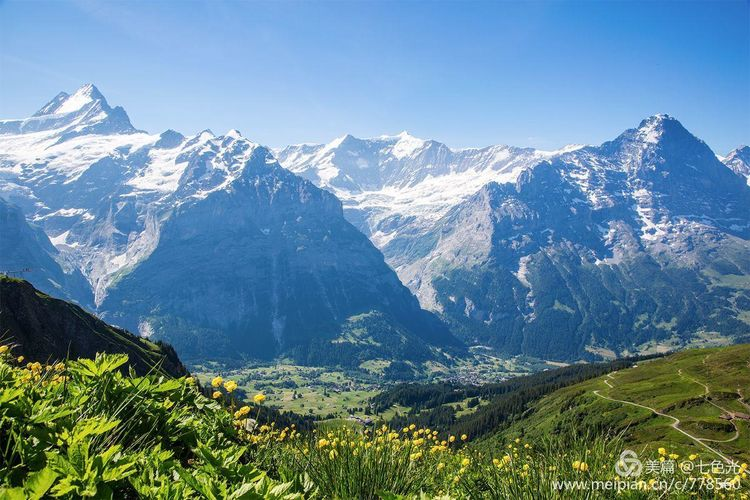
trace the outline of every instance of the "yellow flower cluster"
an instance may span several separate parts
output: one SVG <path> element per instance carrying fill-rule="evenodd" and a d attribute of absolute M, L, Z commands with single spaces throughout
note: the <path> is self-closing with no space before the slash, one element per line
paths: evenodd
<path fill-rule="evenodd" d="M 282 429 L 277 429 L 275 423 L 271 423 L 270 425 L 262 425 L 256 429 L 253 430 L 256 432 L 248 433 L 245 438 L 252 444 L 262 446 L 266 446 L 272 443 L 280 443 L 297 440 L 300 438 L 300 434 L 297 430 L 295 425 L 293 424 Z"/>
<path fill-rule="evenodd" d="M 584 472 L 588 471 L 589 470 L 589 466 L 586 462 L 577 460 L 572 463 L 572 468 L 577 471 Z"/>
<path fill-rule="evenodd" d="M 236 419 L 241 419 L 247 415 L 250 411 L 250 407 L 248 406 L 243 406 L 236 411 L 235 410 L 234 417 Z"/>
<path fill-rule="evenodd" d="M 25 384 L 32 383 L 40 383 L 43 387 L 65 382 L 69 380 L 68 376 L 63 374 L 66 368 L 64 363 L 60 362 L 53 364 L 47 364 L 43 365 L 38 362 L 28 362 L 21 371 L 20 382 Z M 16 361 L 20 366 L 25 359 L 23 356 L 17 356 Z M 10 352 L 8 349 L 3 352 Z M 1 347 L 9 347 L 7 346 L 0 346 Z"/>
<path fill-rule="evenodd" d="M 327 432 L 316 440 L 315 445 L 317 449 L 337 450 L 337 456 L 341 455 L 343 449 L 350 451 L 352 456 L 358 456 L 363 452 L 371 450 L 376 453 L 406 453 L 410 461 L 416 462 L 428 455 L 433 455 L 449 451 L 448 440 L 439 438 L 438 431 L 427 428 L 418 429 L 413 425 L 403 428 L 401 435 L 384 425 L 373 432 L 369 430 L 358 432 L 350 428 L 337 432 Z"/>
<path fill-rule="evenodd" d="M 223 388 L 227 394 L 231 394 L 238 388 L 238 384 L 232 380 L 225 380 L 220 376 L 215 376 L 211 381 L 211 386 L 215 389 L 212 394 L 212 399 L 218 399 L 222 397 L 221 389 Z"/>

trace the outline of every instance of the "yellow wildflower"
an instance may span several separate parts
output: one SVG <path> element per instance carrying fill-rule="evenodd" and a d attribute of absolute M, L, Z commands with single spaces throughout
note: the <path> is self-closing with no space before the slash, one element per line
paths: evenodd
<path fill-rule="evenodd" d="M 0 354 L 3 354 L 9 351 L 9 346 L 5 345 L 0 345 Z"/>
<path fill-rule="evenodd" d="M 19 356 L 17 359 L 17 361 L 19 364 L 23 362 L 25 358 L 23 357 L 25 356 Z"/>
<path fill-rule="evenodd" d="M 698 457 L 698 455 L 696 454 L 692 454 L 688 456 L 689 460 L 693 461 L 697 459 Z"/>
<path fill-rule="evenodd" d="M 461 440 L 465 441 L 469 438 L 468 437 L 466 434 L 462 434 L 461 436 Z"/>
<path fill-rule="evenodd" d="M 217 391 L 214 391 L 212 395 L 213 400 L 214 399 L 218 399 L 222 396 L 221 392 Z"/>
<path fill-rule="evenodd" d="M 222 384 L 223 382 L 223 378 L 220 376 L 216 376 L 211 382 L 212 387 L 217 388 L 219 388 Z"/>
<path fill-rule="evenodd" d="M 258 393 L 253 397 L 253 401 L 258 404 L 262 404 L 265 401 L 266 397 L 264 394 L 260 393 Z"/>
<path fill-rule="evenodd" d="M 658 450 L 659 455 L 666 455 L 667 453 L 666 449 L 663 447 L 659 447 Z"/>
<path fill-rule="evenodd" d="M 464 467 L 468 466 L 470 463 L 470 459 L 468 458 L 464 458 L 461 463 Z"/>
<path fill-rule="evenodd" d="M 224 387 L 225 389 L 228 393 L 232 393 L 238 386 L 236 382 L 230 380 L 224 383 Z"/>
<path fill-rule="evenodd" d="M 239 419 L 240 418 L 246 415 L 250 412 L 250 408 L 247 406 L 243 406 L 235 412 L 235 418 Z"/>
<path fill-rule="evenodd" d="M 451 443 L 453 443 L 455 440 L 456 439 L 455 436 L 451 435 L 448 440 Z"/>

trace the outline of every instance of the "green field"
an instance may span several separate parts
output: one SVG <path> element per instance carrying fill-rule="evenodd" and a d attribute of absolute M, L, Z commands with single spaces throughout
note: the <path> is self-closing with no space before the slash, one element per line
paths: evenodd
<path fill-rule="evenodd" d="M 370 398 L 396 382 L 383 378 L 383 370 L 389 365 L 388 361 L 378 359 L 365 362 L 356 370 L 349 370 L 321 367 L 295 365 L 290 362 L 266 363 L 249 363 L 242 367 L 230 366 L 217 362 L 207 362 L 190 366 L 190 370 L 204 385 L 208 385 L 213 377 L 220 375 L 237 381 L 242 392 L 251 395 L 261 392 L 267 396 L 266 404 L 280 410 L 315 416 L 323 420 L 345 418 L 353 413 L 360 416 L 369 415 L 368 407 Z M 495 382 L 556 367 L 558 365 L 524 356 L 502 357 L 483 347 L 471 348 L 471 355 L 461 359 L 456 359 L 450 367 L 431 361 L 415 367 L 418 374 L 414 382 L 428 382 L 449 381 L 465 384 L 479 384 Z M 406 414 L 410 408 L 403 406 L 394 406 L 376 417 L 387 421 L 397 414 Z M 467 408 L 464 400 L 460 414 L 472 413 L 477 408 Z"/>
<path fill-rule="evenodd" d="M 324 368 L 302 366 L 290 364 L 272 364 L 252 366 L 235 369 L 227 369 L 219 365 L 208 364 L 198 367 L 194 372 L 202 384 L 208 385 L 213 377 L 217 375 L 236 380 L 239 385 L 240 390 L 251 396 L 257 393 L 266 394 L 266 405 L 286 411 L 316 416 L 322 418 L 346 418 L 353 409 L 355 414 L 364 414 L 369 398 L 379 391 L 381 387 L 376 377 L 357 372 L 354 373 Z"/>
<path fill-rule="evenodd" d="M 561 433 L 570 429 L 621 432 L 629 445 L 638 451 L 663 447 L 683 455 L 694 454 L 710 459 L 726 457 L 746 461 L 750 458 L 750 421 L 740 418 L 727 419 L 722 417 L 734 412 L 750 414 L 747 398 L 750 391 L 750 344 L 719 348 L 696 349 L 641 363 L 629 368 L 556 391 L 535 403 L 527 414 L 490 441 L 521 435 L 534 439 Z"/>

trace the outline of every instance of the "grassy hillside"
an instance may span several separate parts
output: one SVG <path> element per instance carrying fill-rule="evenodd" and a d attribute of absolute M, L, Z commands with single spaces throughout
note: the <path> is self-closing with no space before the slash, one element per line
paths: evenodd
<path fill-rule="evenodd" d="M 470 385 L 447 383 L 419 384 L 405 384 L 397 385 L 371 399 L 376 414 L 387 416 L 391 424 L 398 427 L 408 421 L 459 434 L 467 434 L 476 437 L 492 435 L 526 412 L 535 401 L 562 388 L 631 366 L 642 358 L 629 358 L 601 363 L 579 364 L 547 370 L 529 375 L 512 378 L 503 382 L 479 385 Z M 389 416 L 394 408 L 401 408 L 399 416 Z"/>
<path fill-rule="evenodd" d="M 634 366 L 558 390 L 533 404 L 523 417 L 518 419 L 494 438 L 497 443 L 515 435 L 531 440 L 576 430 L 581 431 L 622 432 L 627 445 L 637 449 L 655 450 L 663 446 L 685 455 L 698 454 L 707 458 L 727 457 L 747 461 L 750 457 L 750 420 L 739 418 L 725 419 L 731 412 L 750 415 L 750 344 L 718 348 L 689 350 L 662 358 L 639 362 Z"/>
<path fill-rule="evenodd" d="M 94 357 L 97 352 L 122 353 L 129 355 L 129 365 L 142 375 L 154 369 L 174 376 L 181 376 L 188 373 L 172 347 L 161 342 L 153 342 L 107 324 L 75 304 L 51 297 L 39 291 L 26 281 L 9 277 L 0 274 L 0 341 L 7 344 L 14 344 L 16 353 L 25 357 L 27 361 L 43 363 L 82 357 Z"/>
<path fill-rule="evenodd" d="M 105 355 L 48 366 L 20 364 L 8 345 L 0 349 L 0 499 L 78 498 L 313 499 L 499 498 L 568 499 L 612 498 L 611 491 L 589 491 L 574 486 L 614 480 L 613 464 L 623 443 L 603 437 L 561 435 L 536 441 L 515 438 L 490 451 L 469 445 L 472 436 L 456 436 L 412 424 L 402 428 L 341 426 L 309 432 L 277 425 L 263 416 L 264 395 L 258 393 L 247 406 L 236 399 L 236 381 L 213 379 L 211 399 L 202 394 L 191 377 L 172 379 L 154 375 L 139 377 L 118 370 L 128 361 L 125 355 Z M 670 498 L 747 498 L 747 465 L 737 465 L 737 472 L 722 479 L 723 489 L 702 487 L 702 482 L 691 483 L 686 490 L 668 490 L 652 472 L 639 477 L 634 490 L 623 491 L 622 498 L 664 498 L 664 491 L 670 491 Z M 678 470 L 671 477 L 680 480 L 719 480 Z"/>

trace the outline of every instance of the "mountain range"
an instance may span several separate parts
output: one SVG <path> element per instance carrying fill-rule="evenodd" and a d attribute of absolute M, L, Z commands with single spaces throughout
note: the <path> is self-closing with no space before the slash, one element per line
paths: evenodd
<path fill-rule="evenodd" d="M 46 292 L 77 301 L 111 323 L 172 343 L 183 358 L 292 356 L 297 362 L 356 366 L 367 359 L 446 360 L 445 353 L 479 344 L 510 354 L 524 354 L 557 360 L 592 359 L 692 344 L 731 342 L 750 333 L 750 149 L 741 147 L 721 159 L 672 117 L 657 114 L 601 146 L 570 146 L 554 152 L 504 146 L 457 150 L 404 133 L 365 140 L 347 135 L 324 145 L 301 145 L 272 150 L 248 140 L 235 130 L 218 136 L 207 130 L 188 137 L 172 130 L 156 135 L 135 129 L 123 108 L 111 107 L 94 85 L 85 85 L 70 95 L 62 92 L 28 119 L 0 121 L 0 228 L 5 245 L 0 260 L 4 269 L 31 267 L 30 281 Z"/>
<path fill-rule="evenodd" d="M 415 297 L 403 286 L 375 247 L 343 217 L 341 204 L 334 196 L 280 167 L 268 150 L 233 131 L 219 137 L 206 130 L 190 138 L 170 130 L 156 136 L 134 129 L 123 109 L 110 107 L 96 87 L 87 84 L 71 95 L 60 94 L 29 119 L 0 121 L 0 190 L 14 214 L 21 212 L 50 239 L 28 224 L 20 233 L 36 235 L 36 247 L 27 236 L 25 253 L 47 256 L 29 263 L 35 273 L 41 267 L 56 280 L 30 275 L 43 290 L 54 293 L 63 280 L 50 260 L 71 265 L 67 280 L 82 274 L 90 285 L 90 293 L 79 293 L 72 287 L 57 292 L 95 310 L 102 318 L 140 334 L 172 342 L 183 358 L 293 356 L 300 361 L 351 362 L 364 358 L 393 356 L 410 345 L 410 358 L 433 358 L 435 349 L 460 345 L 434 315 L 421 309 Z M 0 264 L 7 268 L 16 266 L 4 252 Z M 368 324 L 379 325 L 371 333 Z"/>
<path fill-rule="evenodd" d="M 721 162 L 705 143 L 693 136 L 673 117 L 658 114 L 599 147 L 574 145 L 553 152 L 503 146 L 454 151 L 439 142 L 419 140 L 406 133 L 367 140 L 346 136 L 325 145 L 290 146 L 276 152 L 281 164 L 342 198 L 347 218 L 375 242 L 404 283 L 417 295 L 422 306 L 439 314 L 466 343 L 493 346 L 509 353 L 522 353 L 552 359 L 610 357 L 653 349 L 671 349 L 692 342 L 721 340 L 750 332 L 748 292 L 750 264 L 750 173 L 747 147 L 736 149 Z"/>

